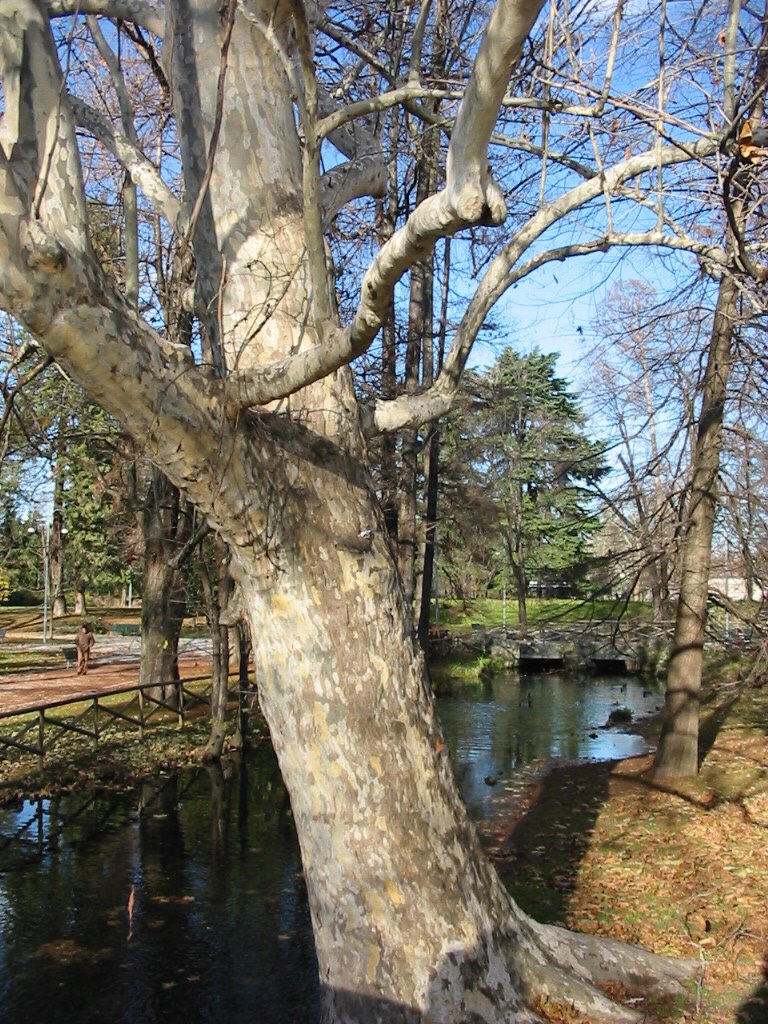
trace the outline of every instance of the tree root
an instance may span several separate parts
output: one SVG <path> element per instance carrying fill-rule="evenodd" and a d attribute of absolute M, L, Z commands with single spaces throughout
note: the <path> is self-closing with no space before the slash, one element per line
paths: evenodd
<path fill-rule="evenodd" d="M 698 961 L 660 956 L 642 948 L 605 937 L 576 933 L 551 925 L 542 925 L 529 919 L 527 925 L 535 949 L 541 952 L 541 957 L 533 956 L 524 968 L 525 981 L 531 995 L 545 1003 L 566 1004 L 595 1024 L 634 1024 L 644 1018 L 644 1014 L 612 1000 L 598 986 L 611 983 L 618 984 L 630 994 L 655 998 L 677 998 L 689 995 L 685 985 L 700 973 L 701 965 Z"/>

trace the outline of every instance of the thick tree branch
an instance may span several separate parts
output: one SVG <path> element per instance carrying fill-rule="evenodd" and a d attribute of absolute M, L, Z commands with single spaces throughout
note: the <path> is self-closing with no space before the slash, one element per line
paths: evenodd
<path fill-rule="evenodd" d="M 500 190 L 488 173 L 487 149 L 511 72 L 520 56 L 523 44 L 542 6 L 542 0 L 502 0 L 494 10 L 475 62 L 472 75 L 460 107 L 448 152 L 445 189 L 421 203 L 404 225 L 381 249 L 364 278 L 360 303 L 351 327 L 353 350 L 365 350 L 375 336 L 389 310 L 394 287 L 406 269 L 430 253 L 437 238 L 451 235 L 468 226 L 481 223 L 501 224 L 506 214 L 506 207 Z"/>
<path fill-rule="evenodd" d="M 162 39 L 165 31 L 165 13 L 161 7 L 146 0 L 44 0 L 43 6 L 48 15 L 52 18 L 84 14 L 88 14 L 127 21 L 140 25 Z"/>
<path fill-rule="evenodd" d="M 113 155 L 157 210 L 178 234 L 183 235 L 187 225 L 187 217 L 183 206 L 165 183 L 155 167 L 127 137 L 117 130 L 113 123 L 75 95 L 69 94 L 69 100 L 77 125 L 89 133 Z"/>
<path fill-rule="evenodd" d="M 458 329 L 446 363 L 432 388 L 420 394 L 404 395 L 390 401 L 380 400 L 364 410 L 363 429 L 369 437 L 408 428 L 414 428 L 446 414 L 452 406 L 459 388 L 461 377 L 474 340 L 482 320 L 478 324 L 473 316 L 467 327 L 468 311 Z M 538 253 L 525 263 L 514 267 L 505 277 L 503 291 L 526 277 L 535 270 L 551 262 L 561 262 L 569 258 L 603 252 L 612 247 L 632 247 L 645 246 L 674 249 L 694 253 L 700 261 L 722 272 L 727 268 L 727 260 L 724 251 L 715 246 L 707 245 L 687 236 L 664 233 L 655 230 L 647 232 L 610 233 L 587 242 L 572 244 Z"/>
<path fill-rule="evenodd" d="M 292 0 L 293 17 L 299 60 L 300 78 L 297 89 L 300 123 L 303 130 L 302 161 L 302 195 L 307 258 L 314 298 L 313 309 L 314 324 L 321 345 L 326 325 L 332 322 L 332 302 L 328 286 L 329 278 L 323 234 L 323 217 L 320 178 L 320 142 L 316 129 L 318 118 L 318 91 L 315 70 L 312 36 L 305 15 L 303 0 Z"/>
<path fill-rule="evenodd" d="M 331 332 L 324 345 L 297 354 L 270 366 L 231 376 L 226 385 L 228 399 L 241 405 L 261 404 L 285 396 L 322 377 L 366 351 L 387 314 L 395 284 L 409 267 L 430 253 L 436 240 L 478 222 L 500 224 L 507 213 L 503 197 L 487 171 L 487 147 L 509 77 L 544 0 L 502 0 L 494 11 L 475 63 L 449 148 L 446 189 L 421 203 L 404 226 L 384 245 L 370 267 L 363 282 L 361 302 L 349 330 Z M 466 102 L 470 108 L 462 115 Z"/>
<path fill-rule="evenodd" d="M 20 301 L 32 302 L 29 271 L 39 267 L 58 271 L 67 265 L 68 259 L 80 256 L 90 259 L 92 252 L 87 230 L 87 216 L 73 121 L 62 83 L 62 77 L 47 18 L 33 0 L 0 0 L 0 60 L 5 102 L 0 143 L 0 258 L 4 271 L 0 291 L 5 309 L 11 309 Z M 31 321 L 37 322 L 38 311 L 30 310 Z M 79 297 L 76 291 L 70 294 L 70 301 Z M 34 81 L 35 89 L 24 87 Z"/>
<path fill-rule="evenodd" d="M 613 245 L 640 245 L 665 247 L 693 252 L 704 262 L 714 267 L 724 266 L 722 251 L 685 235 L 654 231 L 642 233 L 611 233 L 584 243 L 546 251 L 519 268 L 519 259 L 550 227 L 606 191 L 618 191 L 628 181 L 656 167 L 660 158 L 667 166 L 693 159 L 703 160 L 718 151 L 718 140 L 708 139 L 689 146 L 669 146 L 634 156 L 578 185 L 530 219 L 492 263 L 471 302 L 458 329 L 446 362 L 433 387 L 423 394 L 402 396 L 390 401 L 380 401 L 363 412 L 365 432 L 370 436 L 422 424 L 445 414 L 450 409 L 475 338 L 490 309 L 508 288 L 538 267 L 552 261 L 603 250 Z M 237 375 L 227 382 L 228 399 L 242 406 L 258 405 L 292 393 L 362 354 L 375 333 L 358 329 L 336 331 L 323 348 L 319 346 L 261 370 Z M 381 250 L 398 256 L 404 271 L 413 252 L 408 249 L 408 225 Z M 419 238 L 419 212 L 426 206 L 425 220 L 432 216 L 431 199 L 417 208 L 410 222 L 414 238 Z M 422 244 L 427 252 L 434 238 L 422 238 Z M 445 192 L 432 197 L 439 204 Z M 400 246 L 391 246 L 399 238 Z"/>
<path fill-rule="evenodd" d="M 386 167 L 378 153 L 370 153 L 336 166 L 321 177 L 320 182 L 323 226 L 328 227 L 338 212 L 348 203 L 356 198 L 369 197 L 380 198 L 385 195 L 387 182 Z"/>
<path fill-rule="evenodd" d="M 328 132 L 326 137 L 338 151 L 348 158 L 347 162 L 335 166 L 320 178 L 323 225 L 327 227 L 338 212 L 350 200 L 364 196 L 380 197 L 385 194 L 387 185 L 387 167 L 380 141 L 374 132 L 359 120 L 346 121 Z M 318 88 L 317 99 L 319 112 L 324 119 L 333 116 L 337 110 L 336 104 L 324 90 Z"/>

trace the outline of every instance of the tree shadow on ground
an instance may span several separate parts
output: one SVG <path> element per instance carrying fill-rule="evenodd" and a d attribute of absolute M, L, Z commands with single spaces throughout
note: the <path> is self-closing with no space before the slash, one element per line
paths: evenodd
<path fill-rule="evenodd" d="M 765 1024 L 768 1019 L 768 952 L 766 952 L 763 962 L 762 973 L 762 979 L 751 994 L 738 1009 L 735 1018 L 735 1024 Z"/>
<path fill-rule="evenodd" d="M 564 923 L 567 901 L 575 888 L 579 867 L 589 847 L 596 820 L 609 793 L 609 785 L 615 762 L 600 762 L 556 768 L 545 777 L 538 786 L 530 809 L 516 822 L 494 859 L 497 869 L 510 893 L 523 910 L 542 923 Z"/>
<path fill-rule="evenodd" d="M 709 701 L 715 704 L 711 711 L 702 715 L 699 730 L 699 740 L 698 763 L 700 768 L 714 745 L 720 732 L 725 724 L 732 709 L 738 701 L 741 691 L 737 689 L 734 693 L 717 704 L 717 693 L 710 695 Z"/>

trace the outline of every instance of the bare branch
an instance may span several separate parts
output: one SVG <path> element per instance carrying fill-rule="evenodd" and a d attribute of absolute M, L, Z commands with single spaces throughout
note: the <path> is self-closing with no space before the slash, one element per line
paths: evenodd
<path fill-rule="evenodd" d="M 360 303 L 351 327 L 353 351 L 364 351 L 373 339 L 387 314 L 395 285 L 406 269 L 430 253 L 437 238 L 451 235 L 468 226 L 481 223 L 501 224 L 507 214 L 502 193 L 488 172 L 487 151 L 494 125 L 510 74 L 520 55 L 523 43 L 542 6 L 542 0 L 525 0 L 518 4 L 503 0 L 494 10 L 474 65 L 473 72 L 458 114 L 448 152 L 445 190 L 421 202 L 403 228 L 396 232 L 376 256 L 364 278 Z"/>
<path fill-rule="evenodd" d="M 43 0 L 43 6 L 48 15 L 53 18 L 83 14 L 88 14 L 127 21 L 140 25 L 161 39 L 165 34 L 165 13 L 161 7 L 146 0 Z"/>
<path fill-rule="evenodd" d="M 187 225 L 186 213 L 182 205 L 165 183 L 155 167 L 134 144 L 129 141 L 106 117 L 74 95 L 69 94 L 69 101 L 72 108 L 76 124 L 94 137 L 115 157 L 128 173 L 133 181 L 143 192 L 176 232 L 183 235 Z"/>
<path fill-rule="evenodd" d="M 318 94 L 312 45 L 309 28 L 306 19 L 303 0 L 293 0 L 292 5 L 297 44 L 299 52 L 301 77 L 298 95 L 304 99 L 298 105 L 304 137 L 302 149 L 302 189 L 304 224 L 307 237 L 307 258 L 314 296 L 314 322 L 321 344 L 325 325 L 332 320 L 332 304 L 328 289 L 328 271 L 325 255 L 319 167 L 320 151 L 320 141 L 316 131 L 318 107 Z"/>
<path fill-rule="evenodd" d="M 387 184 L 387 167 L 380 141 L 376 134 L 358 118 L 351 121 L 344 115 L 336 128 L 328 127 L 338 112 L 337 104 L 318 84 L 317 91 L 318 111 L 324 119 L 325 133 L 316 126 L 318 141 L 323 134 L 342 154 L 349 158 L 347 162 L 335 166 L 320 178 L 323 225 L 327 227 L 341 208 L 352 199 L 364 196 L 382 197 L 385 193 Z M 344 108 L 345 115 L 350 108 Z"/>
<path fill-rule="evenodd" d="M 71 256 L 92 254 L 86 226 L 87 216 L 71 111 L 62 90 L 62 78 L 47 18 L 33 0 L 0 0 L 0 64 L 4 89 L 5 110 L 1 122 L 0 159 L 4 194 L 0 209 L 0 261 L 5 269 L 0 288 L 8 311 L 29 297 L 29 266 L 63 267 Z M 34 89 L 23 88 L 28 76 L 36 84 Z"/>
<path fill-rule="evenodd" d="M 95 16 L 87 15 L 86 21 L 96 46 L 109 71 L 118 101 L 123 131 L 131 144 L 138 148 L 138 140 L 135 128 L 133 107 L 120 64 L 108 43 Z M 130 177 L 123 189 L 123 205 L 125 225 L 125 294 L 129 302 L 135 306 L 138 300 L 139 282 L 138 227 L 138 210 L 136 184 Z"/>
<path fill-rule="evenodd" d="M 655 147 L 645 153 L 630 158 L 580 184 L 533 217 L 493 261 L 467 309 L 441 373 L 428 392 L 378 402 L 364 413 L 366 433 L 372 435 L 419 425 L 444 414 L 450 409 L 475 338 L 490 309 L 506 290 L 537 267 L 572 256 L 604 250 L 613 245 L 637 245 L 658 246 L 689 251 L 713 267 L 723 267 L 724 259 L 721 249 L 700 242 L 684 234 L 665 233 L 659 230 L 643 233 L 611 233 L 580 244 L 546 251 L 521 267 L 516 266 L 522 255 L 551 226 L 606 191 L 619 192 L 626 182 L 656 167 L 659 161 L 671 165 L 693 159 L 702 160 L 718 151 L 719 140 L 709 139 L 687 146 Z M 227 382 L 228 398 L 242 406 L 262 404 L 291 393 L 362 354 L 375 332 L 355 331 L 354 324 L 351 330 L 335 332 L 324 353 L 319 346 L 262 369 L 238 375 Z M 428 200 L 416 209 L 410 224 L 425 207 L 430 208 L 432 200 Z M 394 236 L 389 245 L 407 232 L 407 227 Z M 403 245 L 403 261 L 411 255 Z M 445 193 L 432 197 L 438 203 Z"/>
<path fill-rule="evenodd" d="M 495 10 L 482 43 L 459 114 L 448 153 L 446 189 L 421 203 L 404 226 L 384 245 L 370 267 L 363 282 L 361 303 L 348 331 L 332 331 L 325 344 L 298 353 L 276 364 L 234 375 L 226 384 L 228 399 L 240 405 L 261 404 L 292 393 L 352 360 L 368 348 L 386 315 L 394 287 L 406 269 L 430 253 L 436 240 L 475 223 L 502 223 L 507 211 L 500 189 L 490 177 L 487 165 L 487 150 L 493 126 L 514 64 L 519 58 L 524 41 L 544 0 L 502 0 Z"/>
<path fill-rule="evenodd" d="M 362 154 L 355 159 L 339 165 L 323 175 L 320 179 L 323 227 L 327 227 L 339 211 L 351 200 L 367 196 L 379 198 L 385 195 L 387 182 L 386 167 L 379 153 Z"/>
<path fill-rule="evenodd" d="M 217 85 L 215 114 L 205 168 L 190 215 L 188 227 L 179 245 L 179 255 L 183 255 L 192 238 L 211 180 L 221 126 L 223 110 L 224 88 L 228 56 L 237 8 L 237 0 L 228 0 L 224 36 L 221 46 L 219 71 Z"/>

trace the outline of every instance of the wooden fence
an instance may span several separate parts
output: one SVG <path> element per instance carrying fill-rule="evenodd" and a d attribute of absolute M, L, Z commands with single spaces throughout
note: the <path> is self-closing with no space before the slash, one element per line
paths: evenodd
<path fill-rule="evenodd" d="M 42 766 L 46 756 L 62 737 L 73 733 L 90 738 L 97 748 L 107 729 L 124 722 L 137 728 L 140 739 L 144 739 L 144 731 L 153 716 L 163 714 L 177 719 L 179 727 L 183 727 L 186 718 L 202 706 L 210 707 L 212 683 L 209 675 L 161 684 L 134 684 L 107 689 L 91 695 L 77 695 L 56 701 L 37 704 L 9 711 L 0 711 L 0 760 L 6 760 L 18 753 L 36 755 Z M 228 692 L 228 700 L 237 700 L 241 716 L 247 712 L 247 696 L 254 697 L 255 690 Z M 131 693 L 130 700 L 119 706 L 114 705 L 112 698 Z M 23 719 L 17 729 L 5 730 L 5 723 L 13 719 Z M 193 689 L 190 684 L 200 684 Z M 162 690 L 162 698 L 156 694 Z"/>

